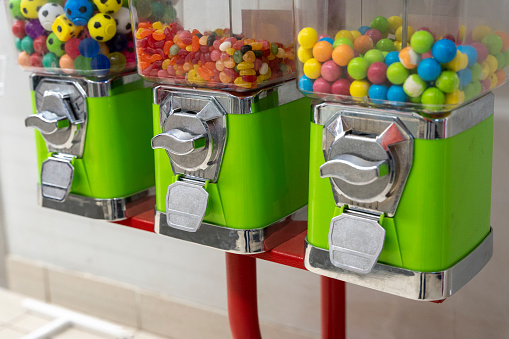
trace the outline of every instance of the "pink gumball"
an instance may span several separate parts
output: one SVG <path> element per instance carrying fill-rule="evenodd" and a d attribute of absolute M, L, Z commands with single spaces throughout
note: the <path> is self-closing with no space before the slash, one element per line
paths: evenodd
<path fill-rule="evenodd" d="M 476 62 L 481 63 L 486 60 L 486 59 L 488 55 L 488 49 L 485 45 L 480 42 L 476 41 L 476 42 L 471 43 L 471 46 L 475 48 L 478 54 L 478 58 Z"/>
<path fill-rule="evenodd" d="M 342 74 L 342 68 L 336 64 L 333 60 L 330 60 L 322 64 L 321 69 L 321 74 L 323 78 L 327 81 L 332 82 L 336 81 Z"/>
<path fill-rule="evenodd" d="M 384 84 L 387 79 L 386 73 L 387 71 L 388 66 L 383 62 L 376 62 L 372 64 L 371 64 L 369 68 L 368 69 L 367 76 L 369 80 L 370 81 L 374 84 Z"/>
<path fill-rule="evenodd" d="M 377 42 L 383 38 L 382 33 L 376 29 L 371 29 L 367 31 L 366 32 L 364 35 L 368 36 L 372 39 L 373 43 L 373 45 L 376 45 Z"/>
<path fill-rule="evenodd" d="M 316 79 L 313 84 L 313 91 L 316 93 L 331 93 L 331 84 L 323 78 L 321 77 L 317 79 Z"/>
<path fill-rule="evenodd" d="M 337 95 L 350 96 L 350 88 L 351 82 L 347 79 L 339 79 L 332 84 L 332 88 L 331 89 L 333 94 Z"/>
<path fill-rule="evenodd" d="M 491 82 L 490 83 L 490 79 L 489 77 L 487 78 L 486 79 L 481 81 L 482 86 L 482 90 L 483 92 L 488 91 L 490 90 Z"/>

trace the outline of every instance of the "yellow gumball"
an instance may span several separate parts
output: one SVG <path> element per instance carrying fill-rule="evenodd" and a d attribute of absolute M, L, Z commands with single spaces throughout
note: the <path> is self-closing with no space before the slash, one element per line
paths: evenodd
<path fill-rule="evenodd" d="M 395 35 L 395 37 L 397 41 L 402 42 L 403 37 L 402 39 L 403 27 L 401 26 L 396 30 Z M 415 31 L 414 30 L 412 27 L 408 26 L 407 33 L 407 42 L 410 42 L 410 40 Z"/>
<path fill-rule="evenodd" d="M 487 26 L 483 25 L 479 25 L 474 28 L 472 32 L 472 38 L 476 41 L 480 41 L 487 35 L 491 33 L 491 28 Z"/>
<path fill-rule="evenodd" d="M 485 60 L 481 65 L 481 74 L 479 78 L 481 81 L 486 79 L 490 74 L 490 67 L 487 61 Z"/>
<path fill-rule="evenodd" d="M 389 29 L 388 32 L 392 34 L 396 34 L 395 33 L 399 27 L 402 27 L 402 18 L 398 16 L 392 16 L 388 18 L 389 25 Z"/>
<path fill-rule="evenodd" d="M 312 58 L 313 58 L 312 49 L 307 49 L 301 46 L 300 46 L 298 50 L 298 59 L 303 63 Z"/>
<path fill-rule="evenodd" d="M 399 51 L 397 52 L 401 51 L 402 47 L 402 42 L 400 41 L 394 41 L 394 45 L 396 49 L 396 51 Z"/>
<path fill-rule="evenodd" d="M 367 97 L 370 86 L 370 85 L 369 81 L 365 80 L 356 80 L 354 81 L 353 81 L 350 87 L 350 93 L 352 97 L 359 97 L 359 98 L 363 97 Z"/>
<path fill-rule="evenodd" d="M 459 40 L 460 42 L 465 40 L 466 39 L 467 29 L 465 25 L 461 25 L 460 27 L 459 34 Z"/>
<path fill-rule="evenodd" d="M 303 47 L 307 49 L 312 49 L 314 45 L 318 40 L 318 34 L 316 30 L 310 27 L 306 27 L 301 30 L 298 35 L 298 43 Z"/>
<path fill-rule="evenodd" d="M 353 42 L 354 40 L 353 34 L 349 31 L 347 30 L 341 30 L 336 34 L 335 39 L 336 40 L 340 38 L 346 38 Z"/>
<path fill-rule="evenodd" d="M 458 89 L 453 92 L 445 94 L 445 104 L 448 105 L 460 104 L 464 102 L 465 98 L 464 92 Z"/>
<path fill-rule="evenodd" d="M 491 74 L 490 77 L 490 89 L 492 90 L 496 87 L 498 82 L 498 78 L 496 74 Z"/>
<path fill-rule="evenodd" d="M 362 35 L 359 31 L 355 30 L 353 30 L 349 32 L 352 34 L 354 40 L 353 41 Z"/>
<path fill-rule="evenodd" d="M 317 79 L 321 74 L 321 63 L 317 60 L 314 58 L 312 58 L 307 60 L 304 64 L 303 69 L 304 73 L 308 78 L 313 79 Z"/>
<path fill-rule="evenodd" d="M 490 75 L 496 72 L 496 71 L 498 67 L 498 60 L 492 55 L 488 55 L 485 61 L 488 64 L 489 68 Z"/>
<path fill-rule="evenodd" d="M 461 70 L 466 68 L 468 64 L 468 55 L 464 54 L 459 51 L 457 51 L 456 57 L 451 61 L 445 64 L 445 68 L 455 72 L 457 72 Z"/>

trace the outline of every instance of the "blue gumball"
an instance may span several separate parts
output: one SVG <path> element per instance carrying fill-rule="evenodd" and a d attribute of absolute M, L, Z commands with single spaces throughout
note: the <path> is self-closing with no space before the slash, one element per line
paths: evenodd
<path fill-rule="evenodd" d="M 448 39 L 442 39 L 434 43 L 432 50 L 432 56 L 440 63 L 447 63 L 451 61 L 456 57 L 457 53 L 457 49 L 455 43 Z"/>
<path fill-rule="evenodd" d="M 387 55 L 385 57 L 385 62 L 387 66 L 389 66 L 393 63 L 395 62 L 399 62 L 399 52 L 395 51 L 394 51 L 387 53 Z"/>
<path fill-rule="evenodd" d="M 460 52 L 467 55 L 468 59 L 468 63 L 467 67 L 471 67 L 477 62 L 478 56 L 477 50 L 472 46 L 468 45 L 461 45 L 457 47 Z"/>
<path fill-rule="evenodd" d="M 428 59 L 423 59 L 419 64 L 417 68 L 417 72 L 418 74 L 423 80 L 428 81 L 434 81 L 440 74 L 442 70 L 441 66 L 435 59 L 431 58 L 426 58 Z"/>
<path fill-rule="evenodd" d="M 330 43 L 332 45 L 334 44 L 334 40 L 332 38 L 328 37 L 324 37 L 318 40 L 319 41 L 326 41 Z"/>
<path fill-rule="evenodd" d="M 68 0 L 64 7 L 64 11 L 68 19 L 76 26 L 85 26 L 93 14 L 93 7 L 92 3 L 87 0 Z"/>
<path fill-rule="evenodd" d="M 80 42 L 78 46 L 79 53 L 83 56 L 89 58 L 90 58 L 94 57 L 98 55 L 100 49 L 99 44 L 95 39 L 91 38 L 87 38 L 80 41 Z"/>
<path fill-rule="evenodd" d="M 116 33 L 114 37 L 106 42 L 110 52 L 121 52 L 127 49 L 129 41 L 125 34 L 120 34 Z"/>
<path fill-rule="evenodd" d="M 460 82 L 460 87 L 466 87 L 472 80 L 472 73 L 470 69 L 468 68 L 467 68 L 457 72 Z"/>
<path fill-rule="evenodd" d="M 369 89 L 368 94 L 369 98 L 370 98 L 376 103 L 382 103 L 378 101 L 387 100 L 387 96 L 388 88 L 386 85 L 371 85 Z"/>
<path fill-rule="evenodd" d="M 100 54 L 91 59 L 91 64 L 90 62 L 91 68 L 93 73 L 99 76 L 103 76 L 109 73 L 111 65 L 111 63 L 108 57 L 104 55 Z"/>
<path fill-rule="evenodd" d="M 358 30 L 363 36 L 367 31 L 371 29 L 369 26 L 361 26 Z"/>
<path fill-rule="evenodd" d="M 394 85 L 393 85 L 388 89 L 387 94 L 387 100 L 394 102 L 406 102 L 408 98 L 402 86 Z"/>
<path fill-rule="evenodd" d="M 313 92 L 313 83 L 315 82 L 306 76 L 302 76 L 299 80 L 298 84 L 301 91 Z"/>

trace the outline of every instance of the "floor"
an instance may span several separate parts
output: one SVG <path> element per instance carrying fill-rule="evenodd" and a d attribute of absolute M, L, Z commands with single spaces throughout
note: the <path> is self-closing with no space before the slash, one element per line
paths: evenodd
<path fill-rule="evenodd" d="M 50 322 L 52 319 L 33 314 L 29 312 L 22 307 L 22 301 L 27 297 L 0 288 L 0 339 L 19 339 L 38 328 Z M 72 327 L 51 338 L 54 339 L 97 339 L 112 338 L 107 336 Z M 166 339 L 150 333 L 129 328 L 124 326 L 125 329 L 133 332 L 133 339 Z"/>

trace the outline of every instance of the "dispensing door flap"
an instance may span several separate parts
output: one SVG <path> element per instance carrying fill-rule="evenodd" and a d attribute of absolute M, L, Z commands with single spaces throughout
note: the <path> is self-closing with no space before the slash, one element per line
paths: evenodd
<path fill-rule="evenodd" d="M 168 187 L 166 198 L 167 224 L 171 227 L 190 232 L 196 232 L 199 228 L 203 220 L 206 211 L 208 200 L 208 193 L 202 185 L 194 184 L 182 181 L 177 181 Z"/>
<path fill-rule="evenodd" d="M 333 265 L 339 268 L 358 273 L 365 274 L 369 273 L 377 261 L 383 247 L 385 236 L 385 230 L 378 222 L 375 216 L 364 217 L 365 213 L 346 212 L 332 219 L 329 232 L 329 250 L 330 260 Z"/>
<path fill-rule="evenodd" d="M 41 192 L 43 197 L 61 202 L 66 199 L 70 191 L 72 185 L 74 170 L 74 168 L 69 160 L 51 157 L 43 162 L 41 170 Z"/>

